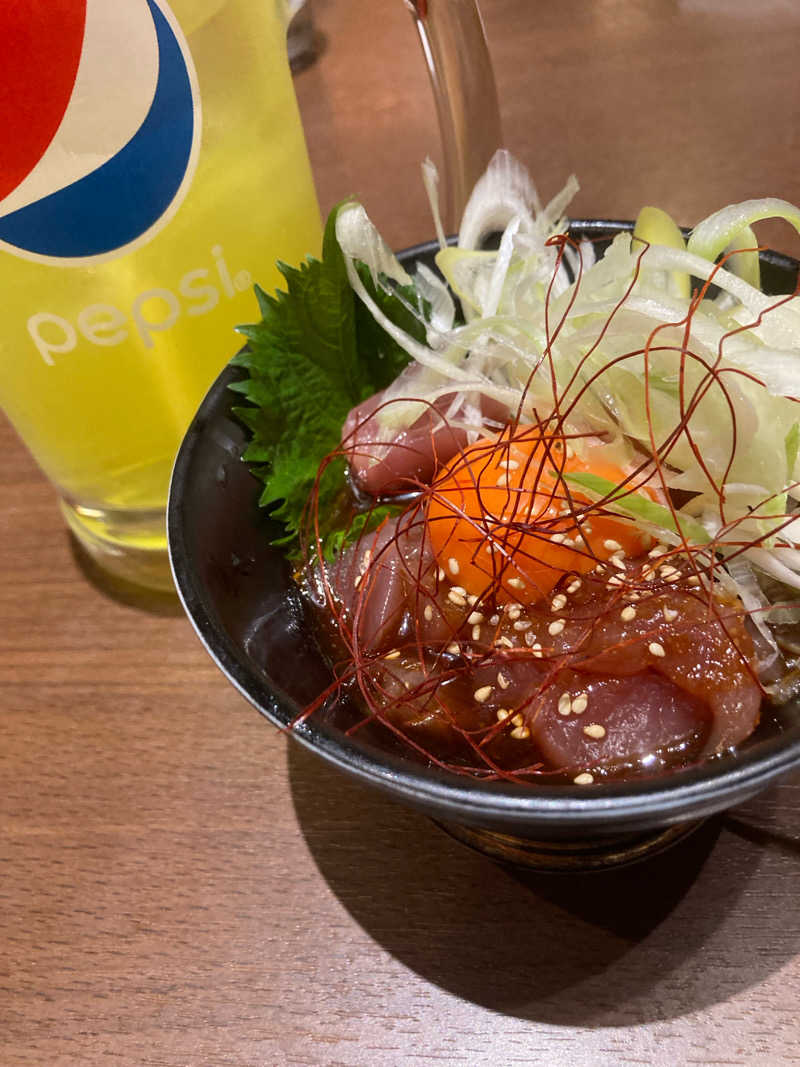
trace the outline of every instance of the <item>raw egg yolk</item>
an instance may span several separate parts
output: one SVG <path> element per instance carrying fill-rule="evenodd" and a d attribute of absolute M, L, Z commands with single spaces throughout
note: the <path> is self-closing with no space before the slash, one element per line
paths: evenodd
<path fill-rule="evenodd" d="M 544 437 L 537 427 L 519 427 L 495 440 L 481 440 L 457 455 L 436 477 L 427 509 L 428 535 L 439 566 L 453 584 L 480 598 L 492 589 L 498 602 L 534 603 L 548 595 L 565 574 L 585 575 L 603 561 L 637 556 L 652 546 L 652 538 L 613 514 L 614 504 L 607 510 L 591 502 L 578 488 L 562 478 L 561 474 L 589 472 L 620 486 L 627 477 L 621 469 L 588 452 L 584 461 L 557 438 Z"/>

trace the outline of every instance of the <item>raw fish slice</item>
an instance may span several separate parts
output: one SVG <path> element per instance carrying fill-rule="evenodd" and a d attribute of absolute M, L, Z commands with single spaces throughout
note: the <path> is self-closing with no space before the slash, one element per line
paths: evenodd
<path fill-rule="evenodd" d="M 640 765 L 643 759 L 661 754 L 694 748 L 699 752 L 702 739 L 710 728 L 710 708 L 652 671 L 623 678 L 601 678 L 589 680 L 575 675 L 569 690 L 560 685 L 549 693 L 544 707 L 531 725 L 533 736 L 544 758 L 550 766 L 573 771 L 600 766 L 609 768 Z M 561 714 L 573 706 L 583 711 Z"/>

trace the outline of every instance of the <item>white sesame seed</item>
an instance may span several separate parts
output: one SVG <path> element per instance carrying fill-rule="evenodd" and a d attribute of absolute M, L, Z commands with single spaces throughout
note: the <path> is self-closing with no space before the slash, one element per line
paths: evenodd
<path fill-rule="evenodd" d="M 453 584 L 451 587 L 452 591 L 465 599 L 467 598 L 467 594 L 466 589 L 458 585 Z"/>
<path fill-rule="evenodd" d="M 584 785 L 593 784 L 594 778 L 592 774 L 588 772 L 582 772 L 573 779 L 573 784 Z"/>
<path fill-rule="evenodd" d="M 698 587 L 701 583 L 700 577 L 696 575 L 691 575 L 688 580 L 688 585 L 692 587 Z"/>
<path fill-rule="evenodd" d="M 466 599 L 455 591 L 455 589 L 451 589 L 448 593 L 447 598 L 449 601 L 457 606 L 466 607 Z"/>
<path fill-rule="evenodd" d="M 548 632 L 551 636 L 555 636 L 559 634 L 564 630 L 565 626 L 564 620 L 555 620 L 548 625 Z"/>
<path fill-rule="evenodd" d="M 670 574 L 664 577 L 664 581 L 671 583 L 676 582 L 680 580 L 682 576 L 680 572 L 676 571 L 674 574 Z"/>
<path fill-rule="evenodd" d="M 637 613 L 635 607 L 629 605 L 624 608 L 620 614 L 621 619 L 627 622 L 632 620 L 636 617 Z"/>
<path fill-rule="evenodd" d="M 540 643 L 535 642 L 531 645 L 531 649 L 532 655 L 536 658 L 542 658 L 543 654 L 542 648 Z M 525 640 L 534 635 L 529 634 L 525 634 Z"/>
<path fill-rule="evenodd" d="M 442 568 L 438 568 L 438 579 L 440 582 L 445 580 L 446 576 L 445 572 Z"/>
<path fill-rule="evenodd" d="M 478 597 L 474 594 L 470 594 L 466 596 L 467 603 L 471 606 L 475 605 L 478 601 Z"/>
<path fill-rule="evenodd" d="M 482 613 L 477 611 L 472 611 L 466 620 L 469 625 L 474 625 L 482 623 L 484 621 L 484 617 Z"/>
<path fill-rule="evenodd" d="M 557 708 L 559 714 L 563 716 L 568 716 L 572 710 L 572 699 L 570 693 L 564 691 L 559 698 Z"/>
<path fill-rule="evenodd" d="M 587 535 L 589 535 L 594 531 L 590 523 L 586 522 L 583 526 L 583 532 Z"/>
<path fill-rule="evenodd" d="M 526 739 L 530 736 L 530 732 L 528 728 L 524 726 L 518 726 L 511 731 L 510 736 L 514 739 L 519 740 Z"/>
<path fill-rule="evenodd" d="M 572 710 L 573 714 L 578 715 L 583 714 L 588 705 L 588 693 L 582 692 L 575 695 L 572 699 Z"/>
<path fill-rule="evenodd" d="M 460 645 L 456 642 L 452 642 L 447 646 L 446 651 L 451 654 L 456 655 L 460 653 Z"/>
<path fill-rule="evenodd" d="M 665 651 L 663 647 L 660 643 L 656 642 L 651 642 L 648 646 L 649 652 L 654 656 L 661 658 L 666 655 Z"/>
<path fill-rule="evenodd" d="M 610 587 L 618 587 L 624 584 L 624 579 L 620 575 L 614 574 L 608 579 L 607 586 Z"/>
<path fill-rule="evenodd" d="M 649 581 L 654 577 L 655 571 L 653 567 L 649 565 L 645 565 L 642 570 L 641 577 L 643 581 Z"/>
<path fill-rule="evenodd" d="M 575 546 L 576 542 L 573 538 L 569 537 L 565 537 L 562 543 L 566 547 L 571 548 Z"/>
<path fill-rule="evenodd" d="M 500 621 L 500 616 L 497 614 L 493 614 L 488 621 L 490 626 L 497 626 Z"/>
<path fill-rule="evenodd" d="M 503 467 L 509 470 L 515 470 L 519 468 L 519 464 L 517 460 L 509 459 L 508 460 L 504 460 L 498 463 L 498 467 Z"/>
<path fill-rule="evenodd" d="M 354 588 L 358 588 L 361 583 L 363 578 L 363 574 L 358 574 L 354 580 Z"/>
<path fill-rule="evenodd" d="M 567 593 L 572 594 L 578 591 L 582 583 L 580 578 L 574 579 L 567 588 Z"/>
<path fill-rule="evenodd" d="M 362 574 L 367 570 L 370 564 L 372 556 L 371 550 L 367 549 L 363 554 L 362 558 L 361 569 Z"/>
<path fill-rule="evenodd" d="M 525 620 L 518 620 L 513 623 L 513 629 L 519 632 L 523 632 L 529 629 L 532 625 L 531 621 Z"/>
<path fill-rule="evenodd" d="M 513 715 L 511 722 L 516 726 L 521 726 L 525 723 L 522 715 L 523 714 L 517 713 Z"/>
<path fill-rule="evenodd" d="M 624 560 L 618 556 L 610 556 L 609 562 L 618 569 L 624 571 L 627 569 Z"/>
<path fill-rule="evenodd" d="M 679 573 L 677 568 L 668 564 L 666 564 L 659 567 L 659 573 L 661 577 L 668 580 L 670 577 Z"/>
<path fill-rule="evenodd" d="M 584 726 L 583 731 L 584 734 L 593 739 L 602 739 L 606 734 L 606 729 L 601 724 L 591 723 Z"/>
<path fill-rule="evenodd" d="M 475 624 L 472 628 L 471 634 L 472 640 L 476 642 L 480 640 L 481 634 L 481 629 L 480 625 Z"/>
<path fill-rule="evenodd" d="M 567 600 L 566 596 L 563 594 L 557 594 L 553 599 L 551 603 L 551 611 L 558 611 L 563 609 L 566 604 Z"/>
<path fill-rule="evenodd" d="M 677 609 L 668 608 L 666 605 L 662 607 L 662 612 L 664 619 L 668 622 L 672 622 L 677 618 L 679 613 Z"/>
<path fill-rule="evenodd" d="M 490 696 L 493 691 L 493 686 L 488 685 L 477 688 L 473 695 L 474 698 L 477 703 L 484 703 Z"/>
<path fill-rule="evenodd" d="M 508 637 L 504 636 L 500 636 L 496 641 L 496 645 L 508 648 L 514 648 L 514 644 Z"/>
<path fill-rule="evenodd" d="M 458 575 L 460 571 L 460 567 L 458 561 L 453 557 L 448 558 L 448 568 L 451 574 Z"/>
<path fill-rule="evenodd" d="M 566 535 L 562 533 L 556 533 L 551 536 L 550 540 L 554 543 L 560 544 L 564 542 L 566 538 Z"/>
<path fill-rule="evenodd" d="M 498 721 L 504 721 L 509 717 L 511 713 L 509 709 L 502 708 L 497 710 L 496 715 Z"/>
<path fill-rule="evenodd" d="M 510 680 L 500 671 L 497 675 L 497 682 L 501 689 L 506 689 L 511 685 Z"/>
<path fill-rule="evenodd" d="M 423 614 L 426 621 L 432 621 L 434 613 L 432 606 L 429 604 L 425 606 Z"/>
<path fill-rule="evenodd" d="M 399 650 L 395 649 L 385 654 L 383 658 L 386 660 L 393 660 L 399 658 L 401 654 Z"/>
<path fill-rule="evenodd" d="M 513 621 L 519 618 L 522 612 L 521 608 L 517 605 L 510 605 L 507 609 L 507 614 L 509 618 Z"/>
<path fill-rule="evenodd" d="M 603 541 L 603 547 L 610 552 L 614 553 L 615 552 L 621 551 L 622 547 L 616 540 L 611 539 L 607 539 Z"/>
<path fill-rule="evenodd" d="M 520 589 L 524 587 L 524 581 L 516 577 L 511 578 L 507 579 L 507 584 L 512 587 L 516 589 Z"/>
<path fill-rule="evenodd" d="M 654 559 L 659 557 L 663 555 L 668 551 L 666 547 L 661 544 L 656 544 L 648 553 L 648 557 Z"/>

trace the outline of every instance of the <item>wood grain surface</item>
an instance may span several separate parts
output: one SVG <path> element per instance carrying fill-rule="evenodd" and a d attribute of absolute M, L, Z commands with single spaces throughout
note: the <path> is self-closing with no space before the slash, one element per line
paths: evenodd
<path fill-rule="evenodd" d="M 0 1065 L 198 1067 L 259 1065 L 568 1064 L 779 1064 L 800 1062 L 799 776 L 794 776 L 650 862 L 605 875 L 548 877 L 514 873 L 455 843 L 436 826 L 337 774 L 269 727 L 219 675 L 172 597 L 143 594 L 104 579 L 81 558 L 62 527 L 55 496 L 5 421 L 0 425 Z M 687 225 L 728 201 L 769 193 L 800 202 L 800 6 L 789 0 L 594 0 L 482 0 L 509 145 L 529 164 L 545 198 L 574 170 L 583 184 L 573 213 L 631 218 L 642 203 L 658 203 Z M 296 81 L 323 209 L 356 192 L 397 247 L 432 236 L 417 162 L 438 152 L 436 125 L 418 47 L 401 1 L 314 0 L 321 55 Z M 796 252 L 797 239 L 775 227 L 768 238 Z"/>

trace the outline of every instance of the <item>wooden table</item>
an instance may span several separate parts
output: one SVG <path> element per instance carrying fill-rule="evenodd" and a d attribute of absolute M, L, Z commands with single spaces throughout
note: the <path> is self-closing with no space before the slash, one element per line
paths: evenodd
<path fill-rule="evenodd" d="M 5 422 L 0 429 L 0 691 L 2 730 L 0 812 L 0 1059 L 3 1065 L 178 1065 L 619 1064 L 778 1064 L 799 1062 L 800 919 L 798 912 L 800 775 L 708 826 L 673 852 L 636 868 L 588 878 L 515 874 L 456 844 L 433 825 L 331 771 L 265 724 L 217 672 L 173 599 L 136 593 L 105 582 L 78 557 L 61 524 L 53 493 Z M 583 183 L 573 213 L 630 218 L 644 202 L 659 204 L 687 225 L 726 202 L 769 193 L 800 202 L 800 8 L 786 0 L 674 0 L 560 0 L 483 0 L 508 143 L 531 168 L 545 198 L 574 170 Z M 416 164 L 439 147 L 424 69 L 401 1 L 315 0 L 322 56 L 296 79 L 323 209 L 352 191 L 361 196 L 392 243 L 407 245 L 432 235 Z M 769 238 L 797 251 L 798 241 L 775 227 Z"/>

